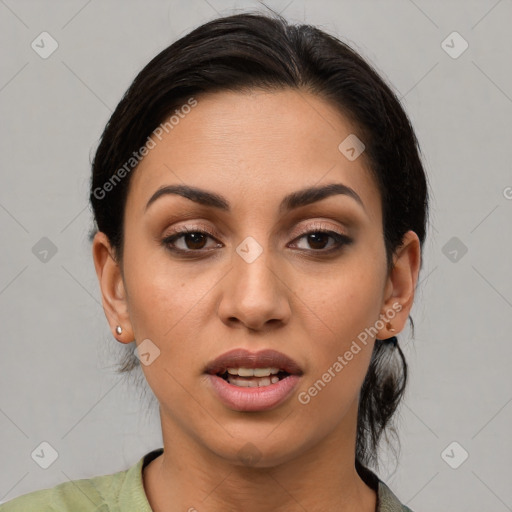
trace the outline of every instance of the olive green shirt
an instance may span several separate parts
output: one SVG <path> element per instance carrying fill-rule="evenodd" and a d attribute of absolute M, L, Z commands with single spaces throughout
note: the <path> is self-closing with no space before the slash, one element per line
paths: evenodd
<path fill-rule="evenodd" d="M 97 476 L 92 478 L 64 482 L 52 488 L 34 491 L 20 496 L 0 505 L 0 512 L 152 512 L 143 486 L 142 471 L 144 467 L 163 452 L 163 448 L 159 448 L 148 453 L 129 469 L 112 474 Z M 377 507 L 376 512 L 413 512 L 401 503 L 392 492 L 373 472 L 363 467 L 358 467 L 358 471 L 362 479 L 372 488 L 377 491 Z"/>

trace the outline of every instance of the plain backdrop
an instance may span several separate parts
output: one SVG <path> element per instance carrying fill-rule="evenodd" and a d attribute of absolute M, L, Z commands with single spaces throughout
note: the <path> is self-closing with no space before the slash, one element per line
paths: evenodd
<path fill-rule="evenodd" d="M 54 1 L 0 0 L 0 48 L 3 69 L 0 80 L 1 154 L 0 216 L 2 249 L 0 253 L 0 310 L 1 344 L 0 367 L 0 502 L 65 481 L 125 470 L 149 450 L 162 446 L 157 404 L 151 391 L 115 375 L 112 369 L 120 353 L 104 316 L 88 238 L 92 218 L 88 203 L 90 160 L 106 121 L 138 71 L 157 53 L 184 34 L 212 17 L 259 8 L 259 3 L 212 0 L 162 1 L 78 0 Z M 512 203 L 511 138 L 512 98 L 512 1 L 386 0 L 379 1 L 285 0 L 267 2 L 291 21 L 312 23 L 348 42 L 376 67 L 402 100 L 419 139 L 431 188 L 431 217 L 416 301 L 412 313 L 417 331 L 413 340 L 409 328 L 398 336 L 410 363 L 410 385 L 399 415 L 401 450 L 399 464 L 384 464 L 378 474 L 414 512 L 445 510 L 471 512 L 512 510 L 511 431 L 512 410 L 511 343 L 512 317 L 511 238 Z M 31 456 L 45 441 L 57 452 L 57 460 L 45 470 Z M 41 55 L 57 44 L 56 50 L 45 58 Z"/>

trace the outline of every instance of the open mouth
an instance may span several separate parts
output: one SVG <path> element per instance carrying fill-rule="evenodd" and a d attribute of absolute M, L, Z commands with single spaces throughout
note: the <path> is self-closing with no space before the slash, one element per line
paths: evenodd
<path fill-rule="evenodd" d="M 218 372 L 217 375 L 232 385 L 242 387 L 263 387 L 275 384 L 289 376 L 291 374 L 284 370 L 277 368 L 272 368 L 228 368 L 225 370 Z"/>
<path fill-rule="evenodd" d="M 298 364 L 290 357 L 273 349 L 268 349 L 252 352 L 242 348 L 238 348 L 222 354 L 205 366 L 204 373 L 210 376 L 209 382 L 212 390 L 220 401 L 227 407 L 235 411 L 246 412 L 266 411 L 277 407 L 288 399 L 299 384 L 303 371 Z"/>

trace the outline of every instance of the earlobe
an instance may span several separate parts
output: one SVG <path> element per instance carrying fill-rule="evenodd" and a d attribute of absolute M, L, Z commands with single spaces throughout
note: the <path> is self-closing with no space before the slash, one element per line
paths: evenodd
<path fill-rule="evenodd" d="M 115 258 L 107 236 L 102 232 L 97 232 L 93 240 L 92 247 L 93 259 L 102 297 L 102 303 L 105 314 L 110 326 L 111 331 L 118 341 L 122 343 L 130 343 L 134 338 L 129 317 L 125 288 L 120 268 Z"/>
<path fill-rule="evenodd" d="M 421 252 L 421 246 L 417 235 L 414 231 L 409 231 L 404 235 L 402 245 L 398 248 L 394 256 L 394 265 L 387 280 L 386 285 L 382 315 L 380 316 L 384 318 L 385 328 L 381 329 L 377 337 L 380 339 L 386 339 L 403 330 L 413 304 L 416 285 L 420 268 Z"/>

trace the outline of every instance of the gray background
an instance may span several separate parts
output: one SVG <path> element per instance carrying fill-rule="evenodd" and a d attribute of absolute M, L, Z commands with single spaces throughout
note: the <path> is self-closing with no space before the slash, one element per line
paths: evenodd
<path fill-rule="evenodd" d="M 258 3 L 213 0 L 161 1 L 28 1 L 0 0 L 2 73 L 0 81 L 1 155 L 0 220 L 2 239 L 0 282 L 1 355 L 0 362 L 0 502 L 64 481 L 120 471 L 135 463 L 145 452 L 162 445 L 157 405 L 149 388 L 141 391 L 112 372 L 120 347 L 111 334 L 103 312 L 87 234 L 92 219 L 88 204 L 89 160 L 108 117 L 137 72 L 151 57 L 195 26 L 218 15 L 258 7 Z M 510 120 L 512 115 L 511 0 L 449 1 L 326 1 L 282 0 L 268 3 L 292 21 L 307 21 L 339 36 L 363 54 L 395 88 L 413 122 L 421 145 L 432 192 L 430 225 L 416 302 L 412 314 L 417 330 L 413 341 L 408 330 L 399 336 L 411 368 L 410 386 L 400 413 L 401 456 L 399 465 L 387 463 L 378 472 L 400 498 L 417 512 L 439 510 L 500 512 L 512 509 L 511 460 L 512 381 L 511 374 L 512 281 L 510 272 L 512 197 Z M 30 456 L 44 440 L 58 451 L 58 459 L 45 471 Z M 45 60 L 30 45 L 45 30 L 58 42 L 58 49 Z M 455 30 L 470 44 L 458 58 L 451 58 L 441 44 Z M 445 44 L 460 52 L 462 42 L 452 37 Z M 58 252 L 41 253 L 49 244 L 48 238 Z"/>

